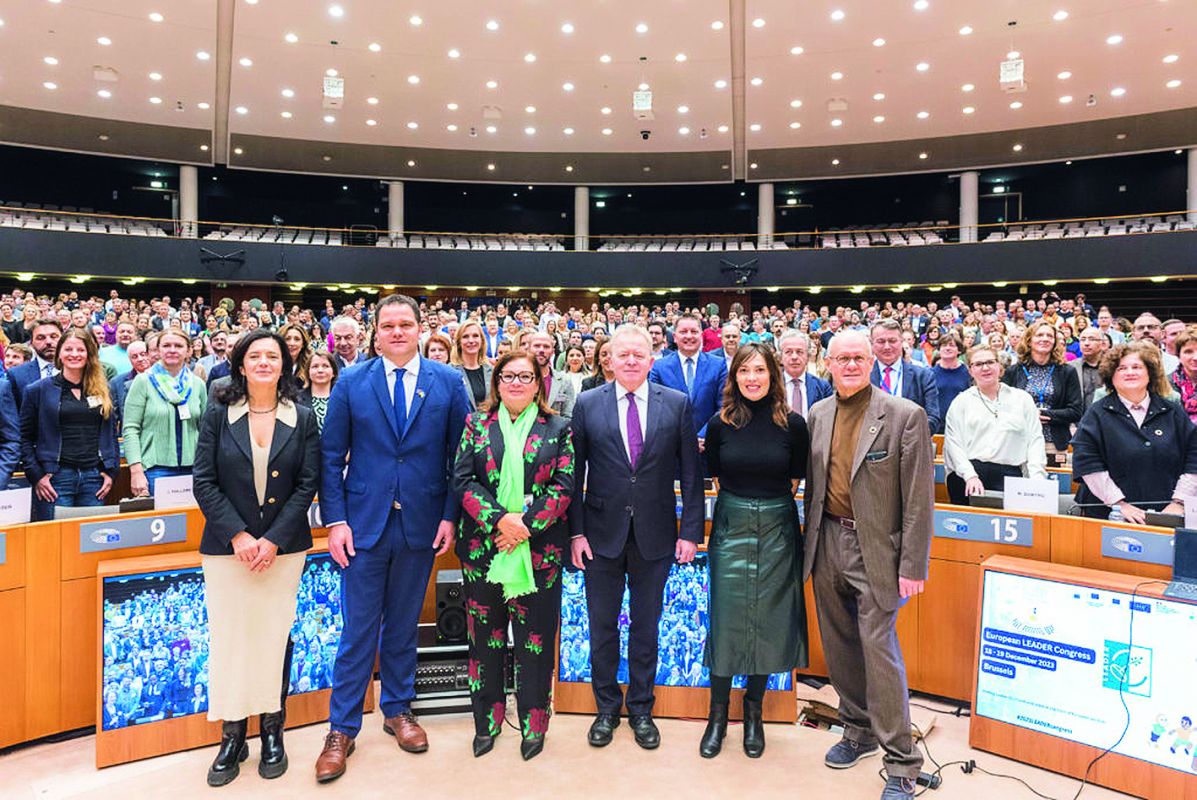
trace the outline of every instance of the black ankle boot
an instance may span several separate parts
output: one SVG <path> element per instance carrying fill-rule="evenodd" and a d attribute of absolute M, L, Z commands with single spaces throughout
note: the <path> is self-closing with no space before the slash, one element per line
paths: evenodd
<path fill-rule="evenodd" d="M 713 758 L 721 752 L 722 743 L 726 733 L 728 720 L 728 704 L 711 703 L 709 713 L 707 725 L 700 743 L 700 755 L 704 758 Z"/>
<path fill-rule="evenodd" d="M 756 701 L 745 698 L 743 705 L 743 747 L 745 754 L 752 758 L 760 758 L 765 748 L 765 740 L 763 731 L 762 712 L 762 701 Z"/>
<path fill-rule="evenodd" d="M 248 758 L 248 747 L 246 743 L 248 719 L 222 722 L 222 737 L 220 749 L 208 772 L 207 785 L 215 787 L 223 786 L 231 782 L 239 775 L 240 763 Z"/>
<path fill-rule="evenodd" d="M 261 756 L 258 768 L 259 775 L 265 779 L 274 779 L 283 775 L 288 767 L 288 759 L 284 748 L 283 735 L 285 720 L 285 709 L 278 712 L 263 714 L 259 716 L 260 724 Z"/>

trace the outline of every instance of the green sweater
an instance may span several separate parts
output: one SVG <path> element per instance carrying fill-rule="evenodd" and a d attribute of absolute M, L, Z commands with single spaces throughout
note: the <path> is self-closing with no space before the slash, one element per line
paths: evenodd
<path fill-rule="evenodd" d="M 122 413 L 123 437 L 126 462 L 131 465 L 139 463 L 146 469 L 157 466 L 175 467 L 182 466 L 193 466 L 194 462 L 200 420 L 207 406 L 207 391 L 204 381 L 193 375 L 193 390 L 187 405 L 191 418 L 182 421 L 182 462 L 178 459 L 175 422 L 177 415 L 176 408 L 161 398 L 150 383 L 148 375 L 143 373 L 137 376 L 130 385 Z"/>

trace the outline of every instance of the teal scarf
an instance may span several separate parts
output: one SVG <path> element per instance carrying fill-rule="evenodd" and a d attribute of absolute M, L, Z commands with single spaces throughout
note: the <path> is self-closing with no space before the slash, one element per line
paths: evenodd
<path fill-rule="evenodd" d="M 153 365 L 147 374 L 150 382 L 158 395 L 166 402 L 174 406 L 186 405 L 189 401 L 193 390 L 192 377 L 191 371 L 184 365 L 177 377 L 172 377 L 159 361 Z"/>
<path fill-rule="evenodd" d="M 497 415 L 504 445 L 504 451 L 496 497 L 504 511 L 521 514 L 525 511 L 523 451 L 532 427 L 536 420 L 539 410 L 536 403 L 530 403 L 514 421 L 506 409 L 500 404 Z M 499 552 L 493 559 L 487 575 L 487 581 L 503 586 L 505 599 L 510 599 L 536 591 L 532 569 L 529 543 L 526 539 L 510 552 Z"/>

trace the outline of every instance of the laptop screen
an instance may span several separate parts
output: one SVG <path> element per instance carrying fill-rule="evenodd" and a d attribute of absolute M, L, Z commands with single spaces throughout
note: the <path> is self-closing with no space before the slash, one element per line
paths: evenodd
<path fill-rule="evenodd" d="M 1181 528 L 1175 530 L 1174 547 L 1173 580 L 1197 583 L 1197 530 Z"/>

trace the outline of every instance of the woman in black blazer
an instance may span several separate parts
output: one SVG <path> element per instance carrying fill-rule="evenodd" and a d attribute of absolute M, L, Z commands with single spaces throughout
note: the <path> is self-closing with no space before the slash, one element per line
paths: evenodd
<path fill-rule="evenodd" d="M 208 785 L 221 786 L 235 779 L 249 750 L 245 742 L 249 714 L 260 714 L 262 752 L 258 770 L 262 778 L 279 778 L 288 768 L 282 739 L 292 646 L 289 634 L 296 611 L 296 599 L 306 552 L 313 544 L 307 514 L 320 482 L 319 429 L 312 409 L 297 403 L 290 356 L 283 338 L 261 327 L 242 337 L 230 357 L 230 383 L 217 391 L 202 420 L 195 459 L 193 493 L 206 520 L 201 543 L 210 634 L 209 720 L 223 720 L 221 747 L 208 773 Z"/>
<path fill-rule="evenodd" d="M 596 352 L 596 361 L 599 366 L 595 373 L 582 381 L 581 391 L 587 391 L 604 385 L 614 379 L 614 375 L 610 361 L 611 356 L 610 339 L 604 339 L 598 343 L 598 348 Z"/>
<path fill-rule="evenodd" d="M 1079 421 L 1084 410 L 1080 382 L 1077 372 L 1065 364 L 1063 336 L 1052 324 L 1043 321 L 1029 325 L 1017 347 L 1018 361 L 1005 371 L 1003 383 L 1028 392 L 1039 408 L 1046 444 L 1049 465 L 1062 463 L 1071 438 L 1070 426 Z"/>

